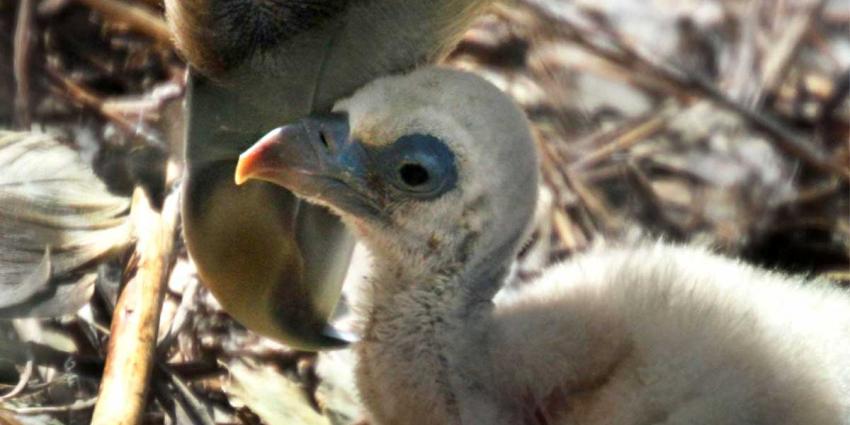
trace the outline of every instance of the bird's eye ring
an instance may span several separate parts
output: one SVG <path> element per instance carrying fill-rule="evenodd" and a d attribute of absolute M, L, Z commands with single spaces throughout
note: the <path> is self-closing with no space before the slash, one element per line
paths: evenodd
<path fill-rule="evenodd" d="M 399 177 L 404 184 L 412 188 L 416 188 L 429 182 L 430 178 L 428 170 L 422 165 L 418 163 L 412 163 L 408 162 L 401 165 L 398 170 Z"/>
<path fill-rule="evenodd" d="M 457 172 L 455 166 L 453 153 L 441 140 L 433 136 L 421 134 L 410 134 L 398 138 L 394 143 L 374 149 L 372 160 L 385 165 L 382 175 L 400 197 L 411 197 L 420 200 L 434 199 L 453 188 L 457 179 Z"/>

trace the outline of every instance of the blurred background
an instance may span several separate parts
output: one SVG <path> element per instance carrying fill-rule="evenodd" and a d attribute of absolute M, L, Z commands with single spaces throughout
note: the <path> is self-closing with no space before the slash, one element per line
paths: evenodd
<path fill-rule="evenodd" d="M 478 21 L 444 63 L 480 74 L 513 96 L 528 114 L 538 136 L 544 185 L 532 239 L 518 258 L 510 285 L 521 285 L 548 265 L 593 247 L 655 238 L 704 244 L 768 268 L 826 277 L 847 285 L 850 276 L 850 0 L 517 0 L 500 3 Z M 95 296 L 78 314 L 57 319 L 0 321 L 0 424 L 84 424 L 90 421 L 105 358 L 111 315 L 118 289 L 134 264 L 133 239 L 123 227 L 134 187 L 142 187 L 156 204 L 179 182 L 186 66 L 173 49 L 159 0 L 0 0 L 0 146 L 23 142 L 3 129 L 49 133 L 60 145 L 57 155 L 77 155 L 83 165 L 69 165 L 61 201 L 96 206 L 98 226 L 84 229 L 61 211 L 22 211 L 15 194 L 21 183 L 0 177 L 0 261 L 0 274 L 32 274 L 20 264 L 44 264 L 41 251 L 14 251 L 28 236 L 16 232 L 23 223 L 40 222 L 44 229 L 79 228 L 79 252 L 54 264 L 52 277 Z M 292 350 L 256 336 L 228 318 L 198 280 L 182 246 L 178 244 L 159 325 L 155 370 L 142 422 L 152 424 L 347 424 L 362 421 L 350 376 L 351 358 L 345 351 L 319 356 Z M 45 164 L 26 161 L 26 153 L 0 154 L 0 167 L 23 172 Z M 349 281 L 354 285 L 367 267 L 363 253 L 358 251 Z M 85 182 L 83 189 L 67 182 Z"/>

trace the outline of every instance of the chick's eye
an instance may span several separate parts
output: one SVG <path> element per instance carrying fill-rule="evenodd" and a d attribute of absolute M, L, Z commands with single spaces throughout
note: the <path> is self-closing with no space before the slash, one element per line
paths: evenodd
<path fill-rule="evenodd" d="M 405 163 L 399 167 L 398 172 L 400 180 L 406 185 L 415 188 L 427 184 L 431 178 L 428 171 L 423 165 L 416 163 Z"/>
<path fill-rule="evenodd" d="M 457 176 L 454 154 L 443 141 L 433 136 L 421 134 L 410 134 L 399 138 L 393 143 L 376 149 L 372 152 L 373 160 L 382 165 L 383 177 L 398 196 L 423 200 L 435 199 L 444 193 L 454 188 Z"/>

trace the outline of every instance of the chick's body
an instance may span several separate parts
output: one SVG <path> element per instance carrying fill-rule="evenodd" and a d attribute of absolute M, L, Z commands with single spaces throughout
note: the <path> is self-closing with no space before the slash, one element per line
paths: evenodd
<path fill-rule="evenodd" d="M 850 301 L 844 292 L 822 282 L 808 282 L 755 269 L 697 248 L 658 244 L 586 254 L 548 270 L 543 277 L 474 316 L 460 320 L 434 314 L 434 305 L 444 305 L 435 294 L 411 293 L 397 308 L 395 317 L 375 316 L 367 323 L 367 339 L 356 347 L 361 359 L 358 371 L 361 392 L 380 424 L 464 423 L 531 424 L 850 424 Z M 460 420 L 462 408 L 477 421 Z"/>
<path fill-rule="evenodd" d="M 508 295 L 495 297 L 533 216 L 538 182 L 537 159 L 527 120 L 517 106 L 496 88 L 471 74 L 430 67 L 409 74 L 376 80 L 336 106 L 334 119 L 316 118 L 272 132 L 242 156 L 236 180 L 256 178 L 285 186 L 306 200 L 331 207 L 350 226 L 373 254 L 373 272 L 355 307 L 362 321 L 356 376 L 361 397 L 375 424 L 490 424 L 641 425 L 645 424 L 834 425 L 850 423 L 850 304 L 847 294 L 827 284 L 765 272 L 695 247 L 677 247 L 662 243 L 589 253 L 547 271 L 543 278 Z"/>

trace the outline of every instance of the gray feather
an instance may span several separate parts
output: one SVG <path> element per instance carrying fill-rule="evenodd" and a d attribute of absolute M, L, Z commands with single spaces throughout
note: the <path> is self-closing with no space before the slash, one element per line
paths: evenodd
<path fill-rule="evenodd" d="M 73 313 L 89 300 L 95 275 L 89 268 L 99 259 L 124 247 L 131 241 L 131 228 L 127 218 L 129 199 L 111 194 L 78 153 L 49 136 L 35 133 L 0 131 L 0 248 L 0 317 L 52 316 Z"/>

